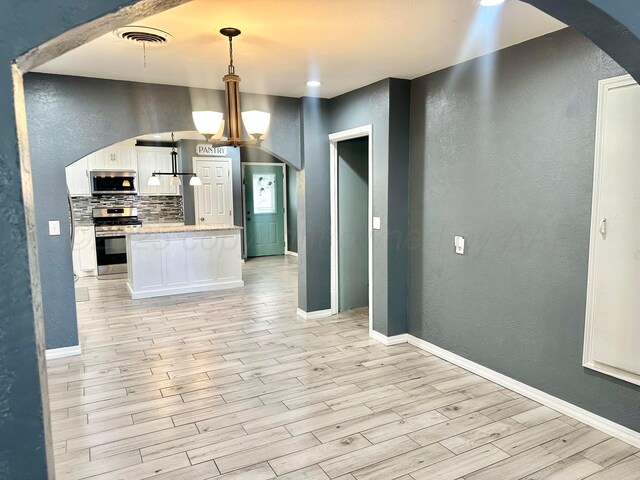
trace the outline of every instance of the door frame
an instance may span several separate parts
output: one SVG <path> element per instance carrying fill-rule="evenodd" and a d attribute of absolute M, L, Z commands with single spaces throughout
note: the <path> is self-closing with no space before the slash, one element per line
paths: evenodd
<path fill-rule="evenodd" d="M 640 386 L 640 376 L 611 366 L 598 363 L 593 356 L 593 345 L 595 324 L 596 278 L 599 231 L 602 218 L 600 210 L 601 184 L 604 159 L 604 121 L 607 105 L 608 91 L 639 84 L 629 74 L 601 80 L 598 84 L 597 113 L 592 203 L 587 286 L 587 292 L 583 357 L 583 366 L 590 369 Z"/>
<path fill-rule="evenodd" d="M 245 257 L 248 258 L 247 235 L 247 231 L 246 210 L 245 206 L 246 200 L 245 171 L 245 166 L 271 166 L 282 167 L 283 171 L 283 196 L 284 218 L 284 255 L 286 255 L 288 251 L 288 229 L 287 218 L 288 214 L 287 203 L 287 171 L 285 163 L 276 163 L 272 162 L 268 163 L 262 162 L 241 162 L 241 174 L 242 194 L 243 216 L 243 237 Z"/>
<path fill-rule="evenodd" d="M 330 134 L 329 138 L 330 146 L 330 187 L 331 221 L 331 315 L 339 313 L 339 295 L 338 228 L 338 142 L 363 137 L 368 137 L 368 248 L 369 312 L 369 331 L 373 330 L 373 230 L 372 226 L 373 204 L 373 124 L 363 126 Z"/>
<path fill-rule="evenodd" d="M 233 225 L 234 212 L 233 191 L 233 176 L 232 159 L 224 157 L 192 157 L 193 171 L 195 173 L 197 173 L 197 161 L 224 161 L 228 163 L 229 169 L 229 177 L 230 185 L 229 194 L 230 198 L 231 214 L 230 225 Z M 198 213 L 199 209 L 198 200 L 198 196 L 194 190 L 194 207 L 195 219 L 196 225 L 200 225 L 200 216 Z"/>

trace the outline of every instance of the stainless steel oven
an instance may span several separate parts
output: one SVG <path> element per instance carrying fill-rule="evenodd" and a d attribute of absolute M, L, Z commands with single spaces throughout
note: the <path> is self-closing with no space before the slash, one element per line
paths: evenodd
<path fill-rule="evenodd" d="M 96 248 L 98 271 L 98 275 L 121 273 L 127 273 L 126 241 L 126 236 L 120 233 L 114 232 L 96 232 Z"/>
<path fill-rule="evenodd" d="M 137 195 L 137 180 L 135 171 L 97 171 L 93 170 L 90 172 L 91 182 L 91 192 L 93 196 L 122 194 L 131 195 Z"/>
<path fill-rule="evenodd" d="M 123 207 L 125 208 L 99 208 L 93 209 L 93 217 L 95 228 L 97 262 L 98 268 L 98 275 L 103 275 L 127 272 L 126 237 L 124 233 L 124 227 L 133 227 L 140 226 L 142 222 L 137 219 L 137 208 Z"/>

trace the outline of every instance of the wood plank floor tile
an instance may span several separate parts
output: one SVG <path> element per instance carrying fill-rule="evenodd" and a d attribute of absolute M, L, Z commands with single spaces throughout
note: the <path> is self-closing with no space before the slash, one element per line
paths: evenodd
<path fill-rule="evenodd" d="M 367 447 L 361 449 L 320 463 L 320 467 L 332 478 L 341 477 L 355 471 L 380 462 L 419 448 L 418 445 L 406 436 L 400 436 L 384 442 Z"/>
<path fill-rule="evenodd" d="M 312 447 L 298 452 L 289 454 L 269 461 L 272 468 L 278 475 L 282 475 L 337 457 L 342 456 L 371 445 L 362 435 L 358 434 L 348 436 Z"/>
<path fill-rule="evenodd" d="M 297 260 L 290 256 L 249 259 L 243 265 L 244 288 L 133 300 L 128 295 L 125 277 L 79 279 L 76 285 L 89 293 L 77 305 L 79 335 L 83 350 L 80 356 L 48 361 L 52 433 L 58 480 L 134 479 L 183 480 L 270 480 L 277 477 L 287 480 L 414 480 L 419 478 L 518 479 L 636 478 L 640 467 L 640 451 L 407 343 L 388 347 L 369 338 L 367 307 L 315 320 L 304 320 L 297 316 Z"/>

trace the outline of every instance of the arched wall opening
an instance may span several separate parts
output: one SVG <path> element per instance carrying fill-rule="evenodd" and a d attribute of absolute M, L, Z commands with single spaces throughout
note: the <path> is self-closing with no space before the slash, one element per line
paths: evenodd
<path fill-rule="evenodd" d="M 0 165 L 3 171 L 2 209 L 3 231 L 0 241 L 6 260 L 0 279 L 3 286 L 1 308 L 2 317 L 10 320 L 10 324 L 5 325 L 1 344 L 3 395 L 0 399 L 4 410 L 11 412 L 11 421 L 3 424 L 3 440 L 10 438 L 12 443 L 3 449 L 0 476 L 11 478 L 19 473 L 38 479 L 46 475 L 48 462 L 52 473 L 52 461 L 45 459 L 44 451 L 50 451 L 50 442 L 42 425 L 48 425 L 46 382 L 43 369 L 42 309 L 40 304 L 39 273 L 37 263 L 35 217 L 32 192 L 26 117 L 22 74 L 56 56 L 117 27 L 183 3 L 179 1 L 148 0 L 139 2 L 116 0 L 106 0 L 78 9 L 71 0 L 63 0 L 54 5 L 47 2 L 16 2 L 2 20 L 3 33 L 14 40 L 0 45 L 0 60 L 5 67 L 0 77 L 2 113 L 2 123 L 16 128 L 3 128 L 0 134 Z M 530 2 L 575 28 L 599 45 L 639 80 L 637 59 L 640 55 L 640 19 L 632 3 L 577 0 L 569 2 Z M 11 74 L 8 67 L 17 58 Z M 119 140 L 116 134 L 107 144 Z M 140 129 L 139 133 L 147 133 L 152 130 Z M 48 19 L 43 29 L 42 18 Z"/>

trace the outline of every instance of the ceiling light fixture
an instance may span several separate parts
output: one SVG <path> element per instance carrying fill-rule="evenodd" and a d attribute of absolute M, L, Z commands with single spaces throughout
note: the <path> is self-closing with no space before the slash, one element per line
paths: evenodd
<path fill-rule="evenodd" d="M 180 186 L 182 183 L 179 177 L 182 176 L 191 176 L 189 183 L 192 186 L 199 186 L 203 183 L 196 173 L 190 172 L 177 172 L 177 155 L 175 143 L 174 134 L 173 132 L 171 133 L 172 149 L 171 154 L 172 172 L 153 172 L 148 180 L 147 185 L 152 186 L 160 186 L 160 181 L 159 176 L 167 175 L 171 176 L 169 183 L 172 186 Z"/>
<path fill-rule="evenodd" d="M 489 7 L 496 6 L 503 4 L 506 1 L 504 0 L 480 0 L 479 2 L 481 6 Z"/>
<path fill-rule="evenodd" d="M 322 83 L 320 81 L 316 80 L 310 80 L 306 82 L 306 85 L 309 87 L 317 87 L 321 86 Z"/>
<path fill-rule="evenodd" d="M 197 129 L 211 144 L 217 147 L 226 146 L 258 146 L 266 137 L 270 122 L 270 113 L 253 110 L 240 113 L 240 97 L 239 84 L 241 80 L 239 76 L 235 74 L 235 68 L 233 64 L 233 51 L 232 40 L 242 32 L 238 29 L 231 27 L 220 29 L 220 33 L 229 38 L 229 59 L 228 72 L 224 77 L 227 126 L 227 135 L 225 140 L 223 136 L 225 122 L 222 113 L 211 111 L 196 111 L 192 112 L 194 122 Z M 241 128 L 240 117 L 251 139 L 247 140 L 241 139 Z"/>

